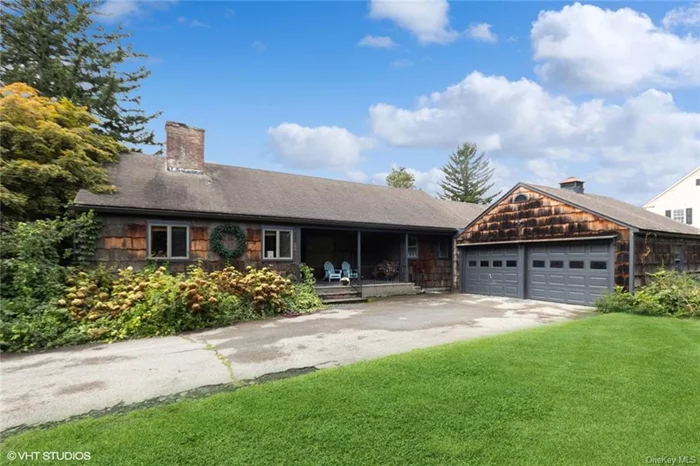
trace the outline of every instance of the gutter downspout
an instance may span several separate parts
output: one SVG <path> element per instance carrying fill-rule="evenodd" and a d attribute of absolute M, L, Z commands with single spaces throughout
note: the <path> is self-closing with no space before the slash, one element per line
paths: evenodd
<path fill-rule="evenodd" d="M 629 280 L 628 289 L 630 293 L 634 294 L 635 280 L 634 270 L 635 260 L 635 249 L 634 245 L 635 241 L 634 230 L 630 229 L 629 252 Z"/>

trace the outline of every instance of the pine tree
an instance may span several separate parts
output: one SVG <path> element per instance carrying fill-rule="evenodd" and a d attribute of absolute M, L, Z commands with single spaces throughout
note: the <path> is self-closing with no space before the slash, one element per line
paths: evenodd
<path fill-rule="evenodd" d="M 405 167 L 401 167 L 397 168 L 392 168 L 391 173 L 387 175 L 386 180 L 388 186 L 407 189 L 415 189 L 415 179 L 414 175 L 407 171 Z"/>
<path fill-rule="evenodd" d="M 445 175 L 444 181 L 440 183 L 443 192 L 438 196 L 442 199 L 483 204 L 490 204 L 501 192 L 487 196 L 495 184 L 490 182 L 494 171 L 485 153 L 477 154 L 477 145 L 472 143 L 464 143 L 450 156 L 449 161 L 442 169 Z"/>
<path fill-rule="evenodd" d="M 130 44 L 124 42 L 131 35 L 124 32 L 120 25 L 109 31 L 96 22 L 103 0 L 3 0 L 3 7 L 0 11 L 0 31 L 2 35 L 0 51 L 0 81 L 6 85 L 15 82 L 23 82 L 38 90 L 43 97 L 65 98 L 78 105 L 86 106 L 92 114 L 98 117 L 98 127 L 101 133 L 132 147 L 140 145 L 156 145 L 153 132 L 146 128 L 147 123 L 160 114 L 147 115 L 140 107 L 140 97 L 135 93 L 143 80 L 151 74 L 144 65 L 127 72 L 124 65 L 135 59 L 144 59 L 145 55 L 134 52 Z"/>

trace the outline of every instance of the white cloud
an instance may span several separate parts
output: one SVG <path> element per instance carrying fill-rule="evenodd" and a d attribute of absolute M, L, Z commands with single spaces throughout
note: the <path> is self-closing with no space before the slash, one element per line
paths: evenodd
<path fill-rule="evenodd" d="M 532 159 L 527 161 L 527 167 L 534 176 L 531 180 L 536 183 L 551 186 L 557 186 L 559 182 L 567 177 L 566 172 L 561 168 L 557 162 L 547 159 Z"/>
<path fill-rule="evenodd" d="M 692 5 L 673 9 L 666 13 L 662 21 L 663 26 L 668 29 L 679 26 L 695 26 L 700 25 L 700 3 Z"/>
<path fill-rule="evenodd" d="M 388 19 L 414 34 L 420 43 L 438 43 L 442 44 L 452 42 L 460 35 L 449 26 L 449 6 L 447 0 L 416 0 L 412 1 L 400 0 L 370 0 L 370 9 L 369 16 L 373 19 Z"/>
<path fill-rule="evenodd" d="M 293 123 L 284 123 L 267 130 L 270 144 L 279 162 L 288 167 L 302 169 L 336 169 L 343 170 L 350 176 L 358 175 L 355 168 L 360 162 L 362 152 L 372 147 L 374 143 L 373 139 L 357 136 L 344 128 L 333 126 L 306 127 Z"/>
<path fill-rule="evenodd" d="M 577 102 L 549 93 L 536 83 L 525 79 L 511 81 L 501 76 L 486 76 L 475 71 L 457 84 L 419 99 L 419 105 L 413 109 L 400 108 L 386 103 L 377 104 L 369 108 L 370 121 L 374 134 L 392 146 L 436 148 L 452 150 L 463 141 L 471 141 L 494 157 L 515 157 L 528 160 L 539 159 L 548 162 L 530 162 L 530 169 L 547 171 L 549 178 L 563 174 L 556 171 L 555 161 L 586 161 L 587 166 L 604 166 L 588 181 L 607 182 L 612 178 L 608 174 L 613 173 L 616 186 L 634 191 L 659 189 L 673 178 L 697 165 L 697 158 L 700 153 L 700 113 L 685 112 L 676 107 L 671 94 L 655 90 L 648 90 L 617 105 L 599 99 Z"/>
<path fill-rule="evenodd" d="M 393 41 L 391 37 L 387 36 L 380 36 L 366 35 L 359 41 L 358 45 L 360 46 L 378 48 L 383 48 L 387 49 L 395 47 L 397 44 Z"/>
<path fill-rule="evenodd" d="M 345 176 L 347 180 L 357 182 L 363 183 L 367 181 L 368 177 L 366 173 L 361 170 L 348 170 L 345 172 Z"/>
<path fill-rule="evenodd" d="M 194 28 L 206 28 L 210 26 L 208 24 L 203 22 L 196 19 L 190 19 L 184 16 L 180 16 L 177 18 L 177 22 L 186 26 Z"/>
<path fill-rule="evenodd" d="M 472 25 L 467 29 L 466 34 L 471 38 L 478 41 L 493 43 L 497 42 L 498 38 L 496 34 L 491 31 L 491 25 L 487 23 L 481 23 Z"/>
<path fill-rule="evenodd" d="M 98 14 L 101 21 L 109 23 L 121 21 L 136 17 L 141 16 L 151 11 L 161 11 L 167 9 L 178 0 L 165 0 L 152 2 L 140 0 L 106 0 L 98 9 Z"/>
<path fill-rule="evenodd" d="M 255 40 L 252 45 L 253 49 L 258 52 L 262 52 L 266 49 L 266 45 L 261 41 L 257 40 Z"/>
<path fill-rule="evenodd" d="M 544 81 L 563 87 L 577 90 L 599 92 L 611 92 L 653 86 L 665 87 L 700 84 L 700 38 L 689 36 L 681 37 L 656 27 L 647 15 L 628 8 L 612 10 L 576 3 L 557 11 L 542 11 L 532 26 L 531 37 L 535 60 L 542 62 L 535 70 Z"/>
<path fill-rule="evenodd" d="M 411 60 L 407 59 L 398 59 L 391 62 L 390 66 L 395 69 L 400 69 L 407 68 L 413 66 L 413 62 Z"/>

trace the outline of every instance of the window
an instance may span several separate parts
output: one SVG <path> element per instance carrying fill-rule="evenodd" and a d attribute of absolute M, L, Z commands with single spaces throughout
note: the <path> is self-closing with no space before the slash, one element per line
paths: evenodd
<path fill-rule="evenodd" d="M 528 200 L 528 199 L 527 195 L 523 194 L 518 194 L 518 195 L 514 197 L 513 202 L 516 203 L 524 202 Z"/>
<path fill-rule="evenodd" d="M 684 222 L 685 220 L 685 210 L 683 209 L 674 209 L 672 215 L 673 220 Z"/>
<path fill-rule="evenodd" d="M 607 269 L 607 262 L 603 261 L 591 261 L 590 264 L 590 269 L 598 270 L 602 270 Z"/>
<path fill-rule="evenodd" d="M 438 241 L 438 259 L 448 259 L 450 256 L 450 247 L 451 243 L 450 240 L 444 239 L 442 239 Z"/>
<path fill-rule="evenodd" d="M 189 259 L 189 226 L 149 224 L 149 248 L 148 255 L 150 258 L 163 259 Z"/>
<path fill-rule="evenodd" d="M 408 239 L 408 257 L 409 259 L 418 258 L 419 254 L 418 243 L 418 238 L 415 236 L 409 236 Z"/>
<path fill-rule="evenodd" d="M 517 261 L 515 260 L 510 260 L 506 261 L 506 267 L 517 267 Z"/>
<path fill-rule="evenodd" d="M 488 267 L 489 265 L 489 261 L 481 261 L 480 264 L 481 267 Z"/>
<path fill-rule="evenodd" d="M 584 267 L 584 261 L 569 261 L 569 268 L 572 269 L 583 269 Z"/>
<path fill-rule="evenodd" d="M 502 261 L 500 260 L 494 260 L 493 263 L 493 267 L 502 267 L 503 265 Z"/>
<path fill-rule="evenodd" d="M 544 268 L 545 266 L 545 261 L 543 260 L 534 260 L 533 263 L 533 267 L 536 268 Z"/>
<path fill-rule="evenodd" d="M 564 262 L 560 260 L 550 260 L 550 268 L 563 268 L 564 266 Z"/>
<path fill-rule="evenodd" d="M 477 261 L 473 260 L 470 260 L 468 263 L 469 267 L 476 267 L 477 265 Z"/>
<path fill-rule="evenodd" d="M 292 243 L 293 236 L 291 230 L 264 229 L 263 260 L 276 259 L 292 259 L 293 244 Z"/>

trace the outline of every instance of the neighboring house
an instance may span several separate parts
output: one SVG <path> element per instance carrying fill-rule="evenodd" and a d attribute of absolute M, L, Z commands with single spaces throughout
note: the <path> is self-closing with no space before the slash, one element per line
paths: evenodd
<path fill-rule="evenodd" d="M 238 268 L 266 266 L 287 273 L 296 271 L 301 262 L 313 267 L 318 281 L 324 278 L 324 262 L 329 261 L 338 269 L 345 260 L 366 279 L 376 278 L 378 264 L 387 261 L 397 265 L 391 280 L 417 284 L 424 288 L 453 288 L 459 270 L 455 262 L 455 236 L 464 226 L 483 211 L 484 206 L 438 200 L 422 191 L 387 187 L 214 164 L 204 162 L 204 131 L 169 121 L 166 125 L 167 158 L 131 153 L 122 155 L 120 162 L 110 167 L 111 178 L 118 191 L 113 194 L 96 194 L 80 190 L 72 208 L 77 211 L 94 210 L 104 225 L 96 256 L 97 262 L 122 267 L 143 267 L 148 261 L 166 262 L 175 270 L 184 270 L 187 265 L 200 261 L 209 270 L 223 267 L 225 262 L 212 248 L 211 234 L 216 225 L 231 224 L 237 226 L 246 238 L 246 250 L 231 263 Z M 226 234 L 227 247 L 234 248 L 238 242 Z"/>
<path fill-rule="evenodd" d="M 632 290 L 646 282 L 647 274 L 663 266 L 700 273 L 700 229 L 660 216 L 641 208 L 607 197 L 584 193 L 584 182 L 573 178 L 562 181 L 561 189 L 519 183 L 469 224 L 458 238 L 457 243 L 461 253 L 461 289 L 469 292 L 490 295 L 537 299 L 578 304 L 590 304 L 600 295 L 611 291 L 616 285 Z"/>
<path fill-rule="evenodd" d="M 680 180 L 645 204 L 644 208 L 657 214 L 663 215 L 672 219 L 689 225 L 700 226 L 700 165 Z"/>

